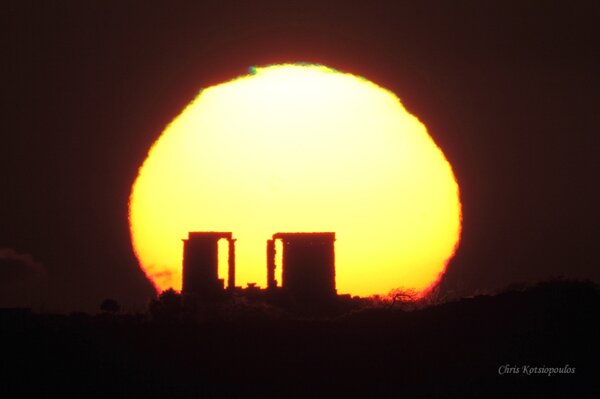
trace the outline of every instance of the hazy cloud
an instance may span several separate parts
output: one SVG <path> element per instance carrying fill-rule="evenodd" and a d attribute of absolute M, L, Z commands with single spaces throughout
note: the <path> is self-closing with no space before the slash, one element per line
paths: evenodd
<path fill-rule="evenodd" d="M 0 248 L 0 307 L 37 307 L 42 305 L 45 297 L 47 282 L 47 273 L 45 268 L 41 263 L 37 261 L 29 254 L 21 254 L 9 248 Z"/>

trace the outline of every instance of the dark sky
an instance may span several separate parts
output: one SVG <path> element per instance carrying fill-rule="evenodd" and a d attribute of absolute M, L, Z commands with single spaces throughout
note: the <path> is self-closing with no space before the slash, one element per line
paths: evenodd
<path fill-rule="evenodd" d="M 0 219 L 0 296 L 8 304 L 16 286 L 26 302 L 43 303 L 47 310 L 96 310 L 102 299 L 113 296 L 128 309 L 140 308 L 154 293 L 131 252 L 126 205 L 136 173 L 154 140 L 201 88 L 245 73 L 249 66 L 290 61 L 316 62 L 363 76 L 395 92 L 424 123 L 453 166 L 461 189 L 464 217 L 463 241 L 444 279 L 442 288 L 465 295 L 493 291 L 515 282 L 534 281 L 558 275 L 600 281 L 600 267 L 595 253 L 600 199 L 597 191 L 600 69 L 596 37 L 598 15 L 591 2 L 543 2 L 417 1 L 327 2 L 249 2 L 3 1 L 0 9 L 2 109 Z"/>

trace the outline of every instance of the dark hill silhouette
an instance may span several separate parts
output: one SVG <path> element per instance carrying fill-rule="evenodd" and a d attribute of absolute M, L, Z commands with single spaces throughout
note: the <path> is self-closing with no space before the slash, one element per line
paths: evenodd
<path fill-rule="evenodd" d="M 481 296 L 433 306 L 414 311 L 367 309 L 329 320 L 262 320 L 194 322 L 189 319 L 153 320 L 146 315 L 36 315 L 24 310 L 4 310 L 0 311 L 2 367 L 1 393 L 88 393 L 125 396 L 161 395 L 195 397 L 327 397 L 345 395 L 365 397 L 568 397 L 598 397 L 597 373 L 600 297 L 598 287 L 586 282 L 552 281 L 525 290 L 505 292 L 494 296 Z M 549 375 L 531 372 L 531 367 L 562 368 L 573 372 Z M 520 368 L 521 373 L 499 375 L 500 367 Z M 523 371 L 522 366 L 529 367 L 530 376 Z"/>

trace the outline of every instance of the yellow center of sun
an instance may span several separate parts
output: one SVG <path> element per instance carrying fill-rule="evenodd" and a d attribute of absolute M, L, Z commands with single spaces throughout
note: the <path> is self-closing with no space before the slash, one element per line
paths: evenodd
<path fill-rule="evenodd" d="M 381 294 L 398 287 L 409 288 L 422 292 L 438 280 L 459 241 L 461 226 L 461 208 L 458 186 L 449 163 L 428 134 L 425 126 L 406 110 L 395 95 L 367 80 L 322 66 L 287 64 L 252 69 L 251 74 L 203 90 L 163 132 L 151 149 L 133 186 L 130 201 L 130 226 L 134 250 L 144 271 L 159 289 L 181 288 L 182 241 L 190 231 L 231 231 L 236 241 L 236 278 L 238 286 L 253 282 L 266 286 L 266 241 L 276 232 L 335 232 L 336 282 L 338 292 L 359 295 Z M 220 264 L 220 278 L 227 278 Z"/>

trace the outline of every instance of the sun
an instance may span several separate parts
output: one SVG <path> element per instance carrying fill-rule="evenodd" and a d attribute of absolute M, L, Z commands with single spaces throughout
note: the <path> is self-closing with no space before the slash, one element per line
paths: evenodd
<path fill-rule="evenodd" d="M 203 90 L 166 128 L 152 147 L 133 185 L 129 205 L 130 226 L 133 248 L 144 271 L 158 289 L 181 288 L 182 241 L 190 231 L 231 231 L 236 239 L 236 277 L 238 286 L 252 281 L 266 287 L 266 242 L 275 232 L 336 232 L 336 283 L 338 292 L 362 296 L 386 293 L 393 288 L 404 287 L 423 292 L 439 279 L 459 243 L 461 227 L 461 208 L 458 185 L 450 165 L 421 122 L 407 111 L 393 93 L 363 78 L 319 65 L 283 64 L 249 69 L 249 74 Z"/>

